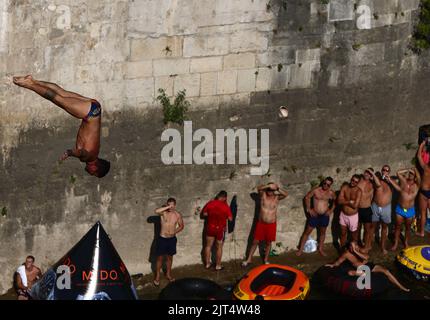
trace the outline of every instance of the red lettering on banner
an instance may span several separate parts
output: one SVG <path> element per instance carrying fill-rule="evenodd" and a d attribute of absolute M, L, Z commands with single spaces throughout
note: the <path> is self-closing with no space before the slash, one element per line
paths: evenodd
<path fill-rule="evenodd" d="M 90 271 L 88 275 L 85 270 L 84 272 L 83 270 L 82 275 L 82 280 L 90 281 L 89 280 L 91 279 L 92 271 Z"/>

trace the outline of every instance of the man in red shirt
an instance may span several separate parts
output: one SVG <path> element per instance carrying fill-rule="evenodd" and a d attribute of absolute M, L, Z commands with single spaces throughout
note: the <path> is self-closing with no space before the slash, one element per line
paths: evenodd
<path fill-rule="evenodd" d="M 220 191 L 214 200 L 209 201 L 202 210 L 202 216 L 207 217 L 205 233 L 205 239 L 206 241 L 204 251 L 204 256 L 205 268 L 208 269 L 211 267 L 211 251 L 214 244 L 216 241 L 216 265 L 215 269 L 218 271 L 223 269 L 221 264 L 223 245 L 227 219 L 232 222 L 233 217 L 230 208 L 227 203 L 227 191 Z"/>

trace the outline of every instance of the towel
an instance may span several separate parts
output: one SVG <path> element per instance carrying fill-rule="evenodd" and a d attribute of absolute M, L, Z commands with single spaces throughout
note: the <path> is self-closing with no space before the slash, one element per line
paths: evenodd
<path fill-rule="evenodd" d="M 26 288 L 27 286 L 27 278 L 25 269 L 25 265 L 21 265 L 20 268 L 19 266 L 16 272 L 20 275 L 22 282 L 22 283 Z"/>

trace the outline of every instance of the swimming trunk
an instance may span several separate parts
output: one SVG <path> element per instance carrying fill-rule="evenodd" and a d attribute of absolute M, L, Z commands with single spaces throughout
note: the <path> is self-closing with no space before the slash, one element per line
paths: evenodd
<path fill-rule="evenodd" d="M 86 121 L 91 117 L 98 117 L 101 113 L 101 106 L 99 102 L 95 100 L 92 100 L 90 110 L 87 115 L 84 119 Z"/>
<path fill-rule="evenodd" d="M 379 207 L 377 204 L 373 202 L 371 206 L 372 211 L 373 213 L 372 218 L 372 222 L 379 222 L 381 221 L 386 224 L 390 224 L 391 222 L 391 214 L 392 210 L 391 203 L 384 207 Z"/>
<path fill-rule="evenodd" d="M 366 207 L 368 208 L 359 208 L 358 210 L 359 218 L 359 222 L 362 223 L 371 223 L 372 221 L 372 215 L 373 213 L 371 207 Z"/>
<path fill-rule="evenodd" d="M 430 199 L 430 190 L 422 190 L 421 188 L 420 193 L 422 194 L 428 199 Z"/>
<path fill-rule="evenodd" d="M 158 256 L 163 256 L 165 255 L 172 256 L 176 254 L 177 239 L 176 237 L 166 238 L 159 236 L 157 240 L 156 252 L 155 255 Z"/>
<path fill-rule="evenodd" d="M 413 218 L 415 215 L 415 209 L 416 208 L 412 207 L 408 209 L 405 209 L 403 208 L 399 205 L 397 205 L 396 209 L 396 213 L 404 218 L 409 219 L 409 218 Z"/>
<path fill-rule="evenodd" d="M 221 226 L 216 224 L 212 224 L 208 223 L 206 229 L 206 236 L 209 237 L 215 237 L 217 241 L 223 241 L 225 236 L 225 226 Z"/>
<path fill-rule="evenodd" d="M 315 217 L 310 216 L 308 219 L 308 225 L 313 228 L 322 227 L 327 227 L 329 224 L 329 219 L 330 221 L 329 215 L 323 214 L 319 214 Z"/>
<path fill-rule="evenodd" d="M 339 224 L 342 226 L 347 227 L 349 231 L 354 232 L 356 231 L 358 227 L 359 217 L 358 213 L 355 214 L 350 216 L 347 215 L 342 212 L 341 211 L 339 218 Z"/>
<path fill-rule="evenodd" d="M 272 223 L 266 223 L 259 221 L 257 221 L 254 234 L 254 240 L 270 242 L 272 242 L 276 240 L 276 222 Z"/>

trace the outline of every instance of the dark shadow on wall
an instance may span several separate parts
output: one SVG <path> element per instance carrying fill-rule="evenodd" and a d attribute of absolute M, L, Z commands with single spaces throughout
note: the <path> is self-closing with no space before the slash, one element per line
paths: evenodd
<path fill-rule="evenodd" d="M 232 214 L 233 218 L 232 221 L 228 221 L 228 232 L 229 234 L 233 232 L 234 232 L 236 221 L 237 213 L 238 209 L 237 200 L 237 195 L 234 195 L 230 203 L 230 207 Z"/>
<path fill-rule="evenodd" d="M 152 229 L 154 230 L 153 239 L 150 249 L 148 260 L 151 264 L 151 268 L 152 272 L 155 272 L 156 268 L 156 262 L 157 258 L 156 254 L 157 240 L 160 234 L 161 230 L 161 220 L 160 216 L 156 215 L 158 216 L 152 216 L 148 217 L 147 222 L 148 223 L 153 224 L 154 228 Z M 163 271 L 165 271 L 166 270 L 165 265 L 163 262 Z"/>

